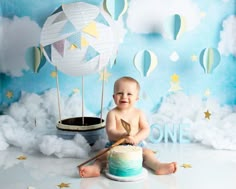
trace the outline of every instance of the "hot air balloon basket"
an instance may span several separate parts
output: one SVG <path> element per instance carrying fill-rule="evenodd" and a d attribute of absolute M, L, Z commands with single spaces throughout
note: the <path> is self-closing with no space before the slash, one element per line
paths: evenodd
<path fill-rule="evenodd" d="M 75 135 L 79 133 L 80 134 L 84 137 L 91 146 L 101 137 L 105 137 L 105 123 L 103 119 L 95 117 L 72 117 L 74 118 L 70 118 L 59 121 L 57 125 L 57 135 L 62 138 L 65 139 L 73 139 Z"/>

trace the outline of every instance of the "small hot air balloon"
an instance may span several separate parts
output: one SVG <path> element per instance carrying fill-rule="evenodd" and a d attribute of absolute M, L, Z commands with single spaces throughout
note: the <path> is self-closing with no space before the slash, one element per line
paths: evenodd
<path fill-rule="evenodd" d="M 40 72 L 39 71 L 44 65 L 46 61 L 45 57 L 43 55 L 42 48 L 40 47 L 31 47 L 27 49 L 25 55 L 25 59 L 26 63 L 29 67 L 30 69 L 36 73 Z"/>
<path fill-rule="evenodd" d="M 127 0 L 105 0 L 104 2 L 104 6 L 105 10 L 109 13 L 114 20 L 118 20 L 126 11 L 128 7 L 128 5 Z"/>
<path fill-rule="evenodd" d="M 221 57 L 220 54 L 217 49 L 213 48 L 206 48 L 201 51 L 199 59 L 200 63 L 204 70 L 206 74 L 212 73 L 215 68 L 219 65 Z"/>
<path fill-rule="evenodd" d="M 155 68 L 158 62 L 156 55 L 151 51 L 149 50 L 145 50 L 138 52 L 135 56 L 134 60 L 134 64 L 136 68 L 140 73 L 141 75 L 145 77 L 149 76 L 149 75 Z"/>
<path fill-rule="evenodd" d="M 185 32 L 185 24 L 184 17 L 177 14 L 173 14 L 175 15 L 172 15 L 168 17 L 164 26 L 164 35 L 168 38 L 172 39 L 177 40 L 181 34 L 182 34 L 184 30 Z"/>

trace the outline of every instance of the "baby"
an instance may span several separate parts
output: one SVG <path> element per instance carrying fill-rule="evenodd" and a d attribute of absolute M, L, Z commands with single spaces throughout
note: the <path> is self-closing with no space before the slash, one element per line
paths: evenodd
<path fill-rule="evenodd" d="M 114 92 L 113 97 L 116 107 L 109 111 L 107 115 L 106 122 L 106 131 L 110 142 L 105 146 L 108 147 L 114 143 L 121 138 L 125 137 L 125 143 L 142 146 L 142 141 L 148 137 L 150 130 L 149 125 L 143 112 L 135 107 L 136 102 L 139 98 L 140 85 L 136 80 L 130 77 L 122 77 L 115 82 L 114 87 Z M 161 163 L 156 157 L 153 151 L 147 148 L 143 148 L 143 164 L 147 167 L 154 171 L 154 173 L 158 175 L 162 175 L 171 174 L 176 172 L 177 166 L 176 162 L 165 163 Z M 81 177 L 95 177 L 99 176 L 102 169 L 106 165 L 107 161 L 107 154 L 104 155 L 95 160 L 95 162 L 91 165 L 83 166 L 79 167 L 79 172 Z M 129 123 L 131 127 L 131 131 L 128 137 L 126 131 L 123 127 L 121 123 L 120 119 L 122 119 Z"/>

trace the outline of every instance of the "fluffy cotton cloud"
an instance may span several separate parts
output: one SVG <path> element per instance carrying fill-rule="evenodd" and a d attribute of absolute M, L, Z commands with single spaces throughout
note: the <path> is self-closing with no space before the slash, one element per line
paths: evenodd
<path fill-rule="evenodd" d="M 14 103 L 3 113 L 7 114 L 0 116 L 0 150 L 5 150 L 11 145 L 21 148 L 25 152 L 31 153 L 40 151 L 42 153 L 46 155 L 54 155 L 58 157 L 70 157 L 85 158 L 91 150 L 91 148 L 83 136 L 75 133 L 73 139 L 69 140 L 58 137 L 56 126 L 58 118 L 58 109 L 56 96 L 57 94 L 55 89 L 52 89 L 41 95 L 27 93 L 23 92 L 19 101 Z M 81 116 L 81 98 L 77 93 L 69 97 L 61 97 L 61 111 L 62 119 L 70 117 Z M 86 107 L 84 109 L 86 116 L 92 116 L 92 113 L 87 112 Z"/>
<path fill-rule="evenodd" d="M 198 25 L 200 21 L 200 11 L 196 4 L 192 1 L 188 0 L 177 1 L 171 0 L 166 1 L 156 0 L 145 0 L 147 1 L 139 0 L 132 0 L 129 5 L 127 21 L 127 26 L 132 32 L 141 33 L 160 33 L 165 36 L 164 26 L 166 22 L 167 17 L 174 14 L 178 14 L 184 17 L 187 31 L 194 29 Z"/>
<path fill-rule="evenodd" d="M 41 29 L 35 22 L 29 19 L 29 17 L 25 17 L 21 18 L 15 17 L 11 19 L 0 17 L 0 39 L 1 43 L 0 48 L 0 73 L 4 73 L 8 75 L 15 76 L 21 76 L 24 70 L 28 70 L 29 68 L 26 63 L 24 58 L 26 49 L 33 46 L 38 46 L 39 42 L 39 38 Z"/>
<path fill-rule="evenodd" d="M 235 56 L 236 58 L 236 40 L 235 36 L 236 30 L 236 17 L 235 15 L 231 15 L 223 21 L 223 29 L 220 34 L 221 39 L 218 45 L 218 48 L 222 55 L 223 55 L 227 56 L 231 54 Z"/>
<path fill-rule="evenodd" d="M 46 155 L 54 155 L 60 158 L 65 157 L 75 157 L 86 158 L 88 157 L 88 153 L 91 149 L 91 148 L 86 140 L 82 135 L 78 134 L 76 134 L 73 140 L 65 140 L 54 135 L 46 135 L 42 137 L 42 142 L 39 144 L 39 148 L 42 153 Z"/>

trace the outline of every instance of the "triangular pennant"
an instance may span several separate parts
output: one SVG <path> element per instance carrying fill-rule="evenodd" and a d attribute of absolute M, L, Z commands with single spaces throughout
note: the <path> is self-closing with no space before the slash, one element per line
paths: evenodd
<path fill-rule="evenodd" d="M 85 55 L 85 60 L 88 61 L 89 61 L 95 57 L 99 55 L 99 51 L 98 53 L 93 47 L 89 46 L 87 49 L 87 51 Z"/>
<path fill-rule="evenodd" d="M 62 10 L 62 6 L 61 6 L 55 10 L 51 15 L 53 15 L 59 12 L 60 12 L 64 11 Z"/>
<path fill-rule="evenodd" d="M 44 49 L 46 53 L 47 57 L 49 60 L 49 61 L 53 60 L 51 58 L 51 45 L 46 45 L 48 46 L 44 46 Z"/>
<path fill-rule="evenodd" d="M 45 64 L 46 62 L 46 59 L 44 55 L 42 58 L 41 56 L 41 60 L 37 70 L 38 73 Z"/>
<path fill-rule="evenodd" d="M 62 13 L 59 14 L 52 23 L 52 24 L 56 24 L 55 23 L 63 21 L 67 19 L 66 15 L 62 12 Z"/>
<path fill-rule="evenodd" d="M 70 50 L 73 50 L 79 48 L 75 45 L 73 43 L 70 47 Z"/>
<path fill-rule="evenodd" d="M 62 34 L 73 33 L 71 32 L 76 32 L 76 29 L 73 24 L 69 21 L 67 22 L 66 22 L 60 33 Z"/>
<path fill-rule="evenodd" d="M 99 13 L 95 20 L 96 21 L 103 24 L 107 26 L 111 26 L 109 24 L 101 13 Z"/>
<path fill-rule="evenodd" d="M 79 32 L 77 33 L 76 33 L 68 37 L 67 40 L 72 44 L 79 48 L 81 48 L 81 33 Z"/>
<path fill-rule="evenodd" d="M 93 22 L 91 22 L 82 29 L 83 32 L 88 34 L 92 36 L 97 38 L 98 37 L 98 33 L 96 25 L 96 23 L 92 21 Z"/>
<path fill-rule="evenodd" d="M 64 48 L 65 40 L 64 39 L 59 41 L 58 41 L 54 43 L 53 42 L 53 46 L 62 57 L 64 56 Z"/>
<path fill-rule="evenodd" d="M 85 47 L 89 45 L 88 41 L 85 39 L 87 38 L 81 37 L 81 47 Z"/>

